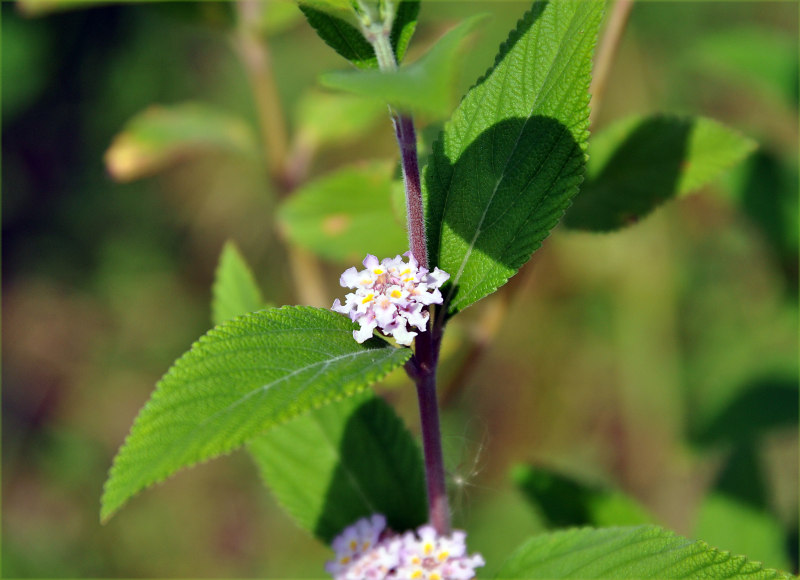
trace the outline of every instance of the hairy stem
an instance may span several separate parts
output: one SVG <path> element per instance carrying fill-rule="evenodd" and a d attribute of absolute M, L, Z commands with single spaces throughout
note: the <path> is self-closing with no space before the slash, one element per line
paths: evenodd
<path fill-rule="evenodd" d="M 419 406 L 425 466 L 430 523 L 439 534 L 448 536 L 451 530 L 441 438 L 436 383 L 436 376 L 443 325 L 430 316 L 427 331 L 419 334 L 415 340 L 415 354 L 406 366 L 407 373 L 415 381 Z M 428 268 L 428 262 L 424 215 L 416 138 L 413 120 L 409 115 L 401 114 L 389 107 L 400 152 L 405 187 L 409 244 L 411 253 L 421 267 Z M 391 2 L 384 0 L 382 7 L 381 20 L 376 22 L 367 7 L 359 2 L 361 31 L 374 48 L 380 70 L 391 73 L 398 68 L 390 38 L 394 9 Z"/>

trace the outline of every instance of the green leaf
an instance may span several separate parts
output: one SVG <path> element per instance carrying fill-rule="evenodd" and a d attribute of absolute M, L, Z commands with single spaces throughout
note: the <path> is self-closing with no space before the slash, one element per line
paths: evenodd
<path fill-rule="evenodd" d="M 354 324 L 345 317 L 326 310 L 307 307 L 285 307 L 252 313 L 224 323 L 208 332 L 183 355 L 160 381 L 150 400 L 141 411 L 114 462 L 102 497 L 101 518 L 106 520 L 137 492 L 154 483 L 161 481 L 181 468 L 230 452 L 271 428 L 311 409 L 360 391 L 410 358 L 410 349 L 398 349 L 375 337 L 360 346 L 353 338 Z"/>
<path fill-rule="evenodd" d="M 587 525 L 602 526 L 636 525 L 640 524 L 653 523 L 655 519 L 638 502 L 619 491 L 598 485 L 592 485 L 541 467 L 518 465 L 512 470 L 512 479 L 528 500 L 536 506 L 550 527 L 562 527 Z"/>
<path fill-rule="evenodd" d="M 368 99 L 355 95 L 326 93 L 314 91 L 304 94 L 295 111 L 295 122 L 298 128 L 298 140 L 311 146 L 338 145 L 345 141 L 359 137 L 374 127 L 379 120 L 385 120 L 387 116 L 386 104 L 376 99 Z"/>
<path fill-rule="evenodd" d="M 551 579 L 692 579 L 700 577 L 719 580 L 737 578 L 758 579 L 791 578 L 789 574 L 765 568 L 760 564 L 716 549 L 701 541 L 694 542 L 656 526 L 638 526 L 600 529 L 583 528 L 556 532 L 533 537 L 520 547 L 503 565 L 495 578 L 534 579 L 542 578 Z"/>
<path fill-rule="evenodd" d="M 592 137 L 586 183 L 565 216 L 564 224 L 571 228 L 599 231 L 613 230 L 637 221 L 668 199 L 692 192 L 716 179 L 724 172 L 743 160 L 756 146 L 754 141 L 710 119 L 699 117 L 684 117 L 668 115 L 627 118 Z"/>
<path fill-rule="evenodd" d="M 498 289 L 526 262 L 559 220 L 582 180 L 588 131 L 588 94 L 592 53 L 603 11 L 603 2 L 564 1 L 535 3 L 500 49 L 493 68 L 467 93 L 435 144 L 423 177 L 429 262 L 452 275 L 444 294 L 451 315 Z"/>
<path fill-rule="evenodd" d="M 326 258 L 350 262 L 362 260 L 367 253 L 383 256 L 391 256 L 403 253 L 408 247 L 406 232 L 401 224 L 405 217 L 396 214 L 392 206 L 394 163 L 375 162 L 368 165 L 345 168 L 304 186 L 285 201 L 278 211 L 278 219 L 288 240 Z"/>
<path fill-rule="evenodd" d="M 328 544 L 344 528 L 360 518 L 376 513 L 384 513 L 392 530 L 401 531 L 419 526 L 426 521 L 427 509 L 423 462 L 418 446 L 399 418 L 387 403 L 369 392 L 314 410 L 272 430 L 252 441 L 248 446 L 266 484 L 275 494 L 281 504 L 301 526 Z"/>
<path fill-rule="evenodd" d="M 375 70 L 365 71 L 341 71 L 322 74 L 319 80 L 324 86 L 382 100 L 400 109 L 429 114 L 443 118 L 450 111 L 459 65 L 458 51 L 465 37 L 481 21 L 485 19 L 485 15 L 478 15 L 466 20 L 446 33 L 425 55 L 416 62 L 395 72 L 388 72 Z"/>
<path fill-rule="evenodd" d="M 355 23 L 349 22 L 353 15 L 348 2 L 332 1 L 327 0 L 312 2 L 301 0 L 300 7 L 309 23 L 326 43 L 338 53 L 359 68 L 378 68 L 377 60 L 373 48 L 363 35 Z M 416 26 L 419 9 L 419 0 L 401 0 L 398 6 L 391 33 L 390 39 L 398 63 L 402 61 Z"/>
<path fill-rule="evenodd" d="M 723 493 L 713 493 L 706 497 L 700 507 L 693 535 L 701 538 L 710 543 L 739 553 L 743 553 L 768 565 L 783 569 L 789 569 L 790 563 L 784 548 L 788 544 L 780 523 L 775 516 L 763 510 L 756 509 Z"/>
<path fill-rule="evenodd" d="M 212 321 L 214 325 L 218 325 L 227 320 L 246 313 L 261 309 L 265 306 L 261 294 L 250 269 L 233 241 L 228 241 L 223 248 L 215 275 L 215 279 L 212 291 Z"/>
<path fill-rule="evenodd" d="M 199 103 L 185 103 L 166 107 L 153 105 L 130 120 L 121 133 L 116 136 L 105 154 L 105 162 L 108 170 L 114 178 L 120 181 L 130 181 L 154 174 L 183 159 L 207 151 L 223 151 L 246 155 L 254 154 L 257 149 L 256 141 L 248 124 L 239 118 Z"/>

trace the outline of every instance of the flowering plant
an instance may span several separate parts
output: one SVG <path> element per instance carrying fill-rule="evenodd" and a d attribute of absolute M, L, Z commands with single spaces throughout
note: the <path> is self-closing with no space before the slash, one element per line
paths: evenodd
<path fill-rule="evenodd" d="M 325 568 L 335 578 L 468 580 L 490 561 L 467 549 L 466 532 L 453 530 L 440 428 L 437 374 L 445 328 L 462 310 L 499 290 L 525 264 L 561 219 L 572 229 L 609 231 L 628 225 L 680 190 L 639 187 L 618 196 L 619 174 L 640 176 L 640 164 L 664 157 L 638 142 L 640 133 L 670 135 L 703 126 L 701 144 L 726 158 L 679 158 L 695 186 L 747 154 L 753 144 L 710 120 L 657 116 L 635 120 L 600 141 L 603 165 L 589 173 L 586 154 L 590 123 L 590 84 L 597 110 L 603 83 L 592 84 L 592 59 L 604 12 L 604 2 L 588 0 L 536 1 L 502 44 L 492 67 L 468 90 L 431 145 L 424 171 L 419 168 L 415 115 L 447 116 L 458 47 L 481 18 L 474 17 L 453 28 L 413 64 L 400 66 L 418 20 L 418 0 L 301 1 L 300 10 L 322 39 L 359 69 L 323 75 L 322 84 L 387 104 L 398 147 L 406 214 L 399 244 L 409 247 L 405 254 L 381 260 L 368 253 L 360 270 L 352 266 L 340 276 L 340 286 L 353 290 L 341 301 L 309 292 L 318 273 L 302 251 L 290 251 L 299 294 L 314 306 L 265 307 L 250 271 L 233 245 L 223 251 L 214 291 L 216 327 L 203 336 L 161 380 L 115 460 L 101 500 L 104 520 L 142 489 L 187 466 L 246 447 L 275 496 L 299 524 L 333 547 L 335 555 Z M 699 570 L 711 577 L 725 577 L 730 569 L 773 577 L 781 575 L 650 524 L 630 527 L 584 528 L 533 536 L 493 571 L 500 577 L 690 577 Z M 288 240 L 327 258 L 353 254 L 314 236 L 343 227 L 357 215 L 335 213 L 315 222 L 308 217 L 323 201 L 359 199 L 370 207 L 360 224 L 382 228 L 353 242 L 361 256 L 394 235 L 389 219 L 373 220 L 370 211 L 389 217 L 394 164 L 347 169 L 314 183 L 303 183 L 304 156 L 287 161 L 285 147 L 273 147 L 275 183 L 286 197 L 279 212 Z M 422 453 L 395 410 L 368 388 L 401 366 L 414 384 L 418 401 Z M 251 28 L 253 3 L 238 2 L 245 63 L 258 62 L 264 48 Z M 539 500 L 550 492 L 534 469 L 523 470 L 517 481 Z M 577 494 L 569 499 L 588 512 L 594 496 Z M 624 21 L 630 2 L 618 1 L 612 14 Z M 652 524 L 652 517 L 636 511 L 635 523 Z M 262 112 L 269 119 L 274 104 L 267 100 Z M 611 58 L 614 42 L 597 59 Z M 598 523 L 587 518 L 569 523 Z"/>

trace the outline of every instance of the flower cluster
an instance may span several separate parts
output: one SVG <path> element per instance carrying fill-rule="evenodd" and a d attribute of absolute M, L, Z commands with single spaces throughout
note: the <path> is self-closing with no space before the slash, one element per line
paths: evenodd
<path fill-rule="evenodd" d="M 441 536 L 429 525 L 421 526 L 416 532 L 410 531 L 398 536 L 387 528 L 385 517 L 376 513 L 368 519 L 364 518 L 347 528 L 334 539 L 332 546 L 336 554 L 336 559 L 326 564 L 326 570 L 337 580 L 399 580 L 403 579 L 426 580 L 472 580 L 475 576 L 475 569 L 484 565 L 484 561 L 480 554 L 466 555 L 465 533 L 457 530 L 450 536 Z"/>
<path fill-rule="evenodd" d="M 336 299 L 332 307 L 334 311 L 349 315 L 352 320 L 360 323 L 360 329 L 353 332 L 355 340 L 361 344 L 371 337 L 375 329 L 379 328 L 384 334 L 393 336 L 399 345 L 409 345 L 418 333 L 408 329 L 413 326 L 421 332 L 425 332 L 429 314 L 424 307 L 433 304 L 441 304 L 443 300 L 439 287 L 450 278 L 448 274 L 436 267 L 432 273 L 420 266 L 411 253 L 406 252 L 409 260 L 406 264 L 400 255 L 379 262 L 377 257 L 368 254 L 363 263 L 366 269 L 358 272 L 354 266 L 345 271 L 340 278 L 341 286 L 356 290 L 346 296 L 345 305 Z"/>

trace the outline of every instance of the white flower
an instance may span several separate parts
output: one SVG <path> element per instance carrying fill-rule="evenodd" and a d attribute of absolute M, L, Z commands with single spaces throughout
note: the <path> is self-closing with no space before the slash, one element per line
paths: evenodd
<path fill-rule="evenodd" d="M 432 526 L 426 525 L 400 536 L 385 528 L 385 518 L 377 513 L 369 519 L 365 518 L 346 528 L 333 542 L 332 546 L 336 554 L 336 559 L 326 564 L 326 570 L 337 580 L 407 580 L 472 580 L 475 576 L 475 569 L 486 564 L 480 554 L 466 555 L 466 534 L 462 531 L 454 531 L 451 536 L 439 536 Z M 377 538 L 377 541 L 364 542 L 364 538 Z M 369 544 L 371 548 L 359 549 Z"/>
<path fill-rule="evenodd" d="M 346 295 L 344 305 L 336 298 L 331 309 L 347 315 L 361 325 L 353 334 L 355 341 L 362 343 L 371 337 L 374 330 L 379 329 L 386 335 L 393 336 L 398 344 L 409 346 L 418 332 L 409 329 L 414 327 L 420 332 L 425 332 L 429 316 L 426 306 L 433 304 L 442 304 L 443 300 L 439 287 L 450 278 L 448 274 L 436 267 L 432 273 L 420 266 L 411 253 L 407 251 L 408 263 L 404 262 L 401 256 L 383 259 L 380 263 L 375 255 L 367 255 L 363 262 L 365 269 L 358 272 L 353 266 L 340 276 L 340 286 L 356 290 Z"/>

